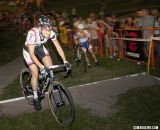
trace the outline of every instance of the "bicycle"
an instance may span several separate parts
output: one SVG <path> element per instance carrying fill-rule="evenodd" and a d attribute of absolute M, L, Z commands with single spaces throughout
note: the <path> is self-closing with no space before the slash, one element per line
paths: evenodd
<path fill-rule="evenodd" d="M 45 94 L 43 96 L 43 93 L 45 93 L 48 91 L 48 101 L 49 107 L 55 119 L 60 125 L 64 126 L 68 126 L 72 124 L 74 120 L 75 116 L 75 109 L 73 100 L 71 95 L 67 88 L 64 87 L 59 81 L 55 80 L 55 73 L 58 68 L 61 69 L 57 72 L 61 72 L 65 70 L 66 74 L 65 77 L 68 77 L 71 72 L 71 65 L 69 69 L 67 69 L 67 67 L 63 65 L 53 65 L 46 68 L 47 72 L 47 76 L 45 76 L 45 77 L 40 74 L 39 73 L 38 81 L 39 85 L 38 86 L 38 96 L 40 100 L 44 99 L 45 98 Z M 30 68 L 23 68 L 21 71 L 20 75 L 20 79 L 21 89 L 24 96 L 27 101 L 30 105 L 33 105 L 33 91 L 30 83 L 31 77 L 31 73 L 29 69 Z"/>
<path fill-rule="evenodd" d="M 76 58 L 75 62 L 76 60 L 76 65 L 77 67 L 81 66 L 83 72 L 86 72 L 87 70 L 87 64 L 84 51 L 83 51 L 81 47 L 84 45 L 79 44 L 77 45 L 76 46 Z"/>

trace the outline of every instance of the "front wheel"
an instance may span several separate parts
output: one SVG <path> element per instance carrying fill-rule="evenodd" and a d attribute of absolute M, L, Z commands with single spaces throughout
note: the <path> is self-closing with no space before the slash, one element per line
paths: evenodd
<path fill-rule="evenodd" d="M 50 85 L 49 90 L 48 98 L 50 109 L 53 115 L 58 123 L 63 126 L 68 126 L 72 124 L 74 120 L 75 116 L 75 110 L 73 100 L 71 95 L 67 88 L 64 87 L 60 82 L 56 81 L 55 82 L 54 80 L 53 85 L 54 86 Z"/>
<path fill-rule="evenodd" d="M 33 105 L 33 93 L 32 88 L 30 83 L 31 75 L 30 70 L 27 68 L 23 68 L 20 74 L 20 80 L 21 90 L 23 95 L 27 101 L 30 105 Z"/>

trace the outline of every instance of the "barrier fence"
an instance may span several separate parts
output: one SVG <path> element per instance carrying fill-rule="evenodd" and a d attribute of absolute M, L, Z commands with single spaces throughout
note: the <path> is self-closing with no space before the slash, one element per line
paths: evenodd
<path fill-rule="evenodd" d="M 127 59 L 132 61 L 145 63 L 147 66 L 147 74 L 149 74 L 150 68 L 155 66 L 155 56 L 154 52 L 155 48 L 155 41 L 160 41 L 160 37 L 154 37 L 154 35 L 153 35 L 155 30 L 160 30 L 160 28 L 146 28 L 140 29 L 135 28 L 131 29 L 117 29 L 117 34 L 118 32 L 119 36 L 120 37 L 112 38 L 114 40 L 118 40 L 119 50 L 119 58 L 122 59 Z M 104 33 L 104 30 L 100 29 L 97 29 L 97 31 L 99 38 L 98 54 L 103 57 L 106 56 L 107 58 L 109 54 L 108 53 L 107 33 Z M 66 27 L 61 27 L 60 30 L 60 41 L 66 44 L 71 48 L 74 48 L 74 33 L 76 30 L 67 29 Z M 147 42 L 148 46 L 149 47 L 147 52 L 148 58 L 145 62 L 143 58 L 138 59 L 137 57 L 143 56 L 143 55 L 142 51 L 144 42 Z M 145 30 L 149 30 L 151 31 L 150 36 L 151 37 L 147 39 L 143 38 L 141 33 Z M 132 48 L 132 50 L 138 48 L 138 53 L 135 50 L 135 53 L 131 52 L 128 51 L 127 48 Z M 125 30 L 134 36 L 128 37 L 125 34 Z M 132 32 L 134 32 L 137 31 L 137 34 Z M 141 54 L 138 54 L 139 52 Z M 129 54 L 129 59 L 128 57 Z M 137 35 L 134 35 L 135 34 Z M 128 46 L 130 47 L 127 47 Z M 134 58 L 131 58 L 132 57 Z"/>

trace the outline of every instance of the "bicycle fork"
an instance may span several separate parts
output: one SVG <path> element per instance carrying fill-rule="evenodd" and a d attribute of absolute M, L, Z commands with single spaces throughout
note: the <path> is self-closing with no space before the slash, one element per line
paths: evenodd
<path fill-rule="evenodd" d="M 51 76 L 50 81 L 50 83 L 51 87 L 50 85 L 51 89 L 51 94 L 56 105 L 56 107 L 63 106 L 65 103 L 62 97 L 61 91 L 63 91 L 59 88 L 61 87 L 57 85 L 57 89 L 56 90 L 55 85 L 53 81 L 56 80 L 54 78 L 54 74 L 52 70 L 50 70 L 50 78 Z M 58 95 L 56 96 L 56 93 Z M 59 98 L 55 98 L 57 97 L 58 97 Z"/>

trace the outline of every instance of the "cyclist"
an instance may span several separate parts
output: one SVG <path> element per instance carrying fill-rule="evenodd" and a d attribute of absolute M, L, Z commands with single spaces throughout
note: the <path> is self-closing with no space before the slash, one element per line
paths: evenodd
<path fill-rule="evenodd" d="M 92 67 L 91 66 L 89 59 L 87 55 L 87 50 L 88 50 L 94 59 L 95 63 L 98 64 L 98 61 L 93 51 L 93 48 L 91 44 L 90 43 L 90 39 L 91 41 L 90 37 L 90 33 L 86 30 L 84 28 L 84 24 L 78 24 L 77 29 L 78 27 L 78 30 L 74 35 L 75 40 L 76 44 L 79 44 L 83 46 L 81 47 L 84 52 L 86 61 L 88 65 L 88 67 Z"/>
<path fill-rule="evenodd" d="M 55 32 L 52 29 L 52 22 L 47 16 L 43 15 L 41 15 L 39 19 L 39 22 L 38 27 L 34 27 L 30 30 L 29 31 L 26 38 L 25 45 L 23 49 L 23 53 L 24 59 L 30 70 L 32 75 L 31 80 L 31 84 L 33 91 L 33 98 L 34 106 L 36 110 L 40 110 L 42 108 L 41 103 L 38 97 L 37 88 L 38 84 L 37 80 L 39 71 L 43 76 L 46 76 L 46 72 L 45 67 L 52 65 L 52 61 L 49 53 L 45 47 L 44 44 L 45 43 L 50 39 L 51 39 L 55 46 L 65 65 L 70 64 L 66 60 L 64 52 L 60 45 L 58 40 L 57 40 Z"/>

